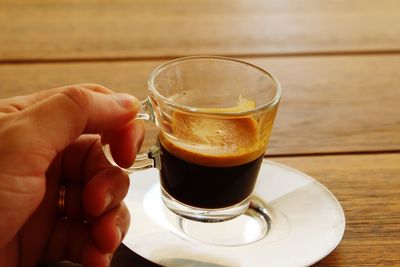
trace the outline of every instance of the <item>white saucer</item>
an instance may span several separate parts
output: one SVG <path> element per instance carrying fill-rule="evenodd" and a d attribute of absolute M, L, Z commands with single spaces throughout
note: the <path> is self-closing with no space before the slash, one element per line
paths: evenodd
<path fill-rule="evenodd" d="M 318 261 L 330 253 L 339 243 L 344 233 L 345 225 L 345 217 L 341 206 L 333 194 L 310 176 L 291 168 L 264 159 L 254 194 L 256 198 L 264 203 L 272 223 L 268 233 L 264 238 L 255 242 L 239 246 L 223 246 L 207 244 L 184 235 L 171 221 L 174 215 L 165 208 L 162 202 L 159 186 L 158 170 L 152 169 L 134 173 L 131 178 L 131 185 L 130 190 L 125 200 L 131 214 L 132 220 L 131 226 L 124 240 L 124 244 L 133 251 L 147 259 L 164 266 L 196 266 L 200 267 L 211 266 L 215 267 L 230 266 L 308 266 Z M 249 225 L 250 236 L 253 226 Z"/>

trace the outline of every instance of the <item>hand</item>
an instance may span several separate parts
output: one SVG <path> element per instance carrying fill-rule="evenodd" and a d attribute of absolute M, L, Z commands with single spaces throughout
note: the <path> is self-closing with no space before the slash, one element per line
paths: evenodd
<path fill-rule="evenodd" d="M 114 141 L 110 144 L 114 158 L 119 165 L 127 167 L 132 163 L 142 143 L 144 134 L 143 123 L 134 119 L 139 107 L 138 99 L 126 94 L 116 94 L 102 86 L 90 84 L 83 84 L 43 91 L 30 95 L 0 100 L 0 266 L 33 266 L 41 262 L 68 260 L 81 263 L 85 266 L 108 266 L 112 256 L 127 230 L 130 219 L 129 213 L 122 201 L 129 187 L 129 177 L 118 168 L 112 166 L 106 159 L 102 151 L 99 135 L 94 135 L 101 133 Z M 68 219 L 61 218 L 58 209 L 59 192 L 61 183 L 66 185 L 65 215 Z"/>

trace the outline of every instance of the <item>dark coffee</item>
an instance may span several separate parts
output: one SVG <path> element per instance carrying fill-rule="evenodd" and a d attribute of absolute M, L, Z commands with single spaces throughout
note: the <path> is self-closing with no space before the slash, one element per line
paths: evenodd
<path fill-rule="evenodd" d="M 194 207 L 212 209 L 223 208 L 237 204 L 249 197 L 253 190 L 261 164 L 263 159 L 263 155 L 249 162 L 243 164 L 232 166 L 222 166 L 224 167 L 202 165 L 190 162 L 190 158 L 184 159 L 179 158 L 166 149 L 160 141 L 162 150 L 161 161 L 161 183 L 164 190 L 172 197 L 180 202 Z M 167 146 L 171 149 L 171 143 Z M 174 147 L 178 150 L 181 148 Z"/>
<path fill-rule="evenodd" d="M 211 209 L 220 209 L 239 204 L 250 196 L 254 188 L 257 178 L 259 169 L 262 162 L 266 144 L 266 135 L 260 135 L 259 122 L 250 116 L 235 117 L 201 116 L 184 112 L 174 112 L 170 126 L 170 133 L 160 132 L 159 141 L 161 152 L 161 182 L 163 190 L 177 201 L 193 207 Z"/>

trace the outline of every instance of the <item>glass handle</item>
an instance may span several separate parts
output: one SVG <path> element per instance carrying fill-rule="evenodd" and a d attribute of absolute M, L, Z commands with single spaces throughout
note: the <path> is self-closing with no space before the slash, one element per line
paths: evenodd
<path fill-rule="evenodd" d="M 128 168 L 120 168 L 128 173 L 132 173 L 134 171 L 143 170 L 155 167 L 160 169 L 161 163 L 160 165 L 159 148 L 156 146 L 152 146 L 148 152 L 140 153 L 136 155 L 136 159 L 132 166 Z M 149 98 L 147 97 L 146 99 L 140 102 L 140 108 L 138 113 L 135 119 L 140 119 L 155 122 L 155 117 L 153 108 Z M 114 160 L 112 156 L 109 144 L 104 144 L 102 147 L 105 155 L 109 162 L 113 165 L 119 167 Z"/>
<path fill-rule="evenodd" d="M 139 119 L 148 120 L 154 122 L 155 122 L 155 120 L 154 111 L 151 103 L 149 97 L 145 98 L 147 99 L 141 101 L 140 104 L 140 106 L 138 114 L 137 114 L 135 119 Z"/>

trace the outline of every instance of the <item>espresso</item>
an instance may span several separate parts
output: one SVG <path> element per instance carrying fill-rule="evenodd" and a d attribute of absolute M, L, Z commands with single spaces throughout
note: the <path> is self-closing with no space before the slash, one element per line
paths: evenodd
<path fill-rule="evenodd" d="M 171 127 L 172 135 L 161 132 L 159 136 L 159 141 L 161 152 L 161 180 L 162 188 L 173 198 L 184 204 L 199 208 L 214 209 L 225 208 L 239 203 L 247 199 L 252 194 L 263 158 L 266 142 L 264 137 L 260 137 L 258 123 L 252 117 L 222 118 L 215 117 L 199 118 L 194 115 L 178 112 L 174 112 Z"/>
<path fill-rule="evenodd" d="M 239 203 L 249 197 L 253 190 L 257 177 L 259 169 L 263 159 L 263 155 L 249 162 L 235 166 L 217 167 L 197 164 L 189 161 L 191 159 L 181 159 L 171 153 L 161 144 L 162 155 L 161 156 L 161 183 L 164 190 L 175 199 L 184 204 L 200 208 L 215 209 L 231 206 Z"/>

